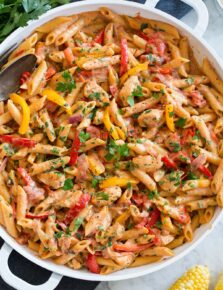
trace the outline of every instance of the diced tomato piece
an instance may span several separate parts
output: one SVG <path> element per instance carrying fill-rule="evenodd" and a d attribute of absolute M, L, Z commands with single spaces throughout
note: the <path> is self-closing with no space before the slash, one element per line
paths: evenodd
<path fill-rule="evenodd" d="M 86 266 L 89 270 L 89 271 L 93 273 L 98 274 L 100 273 L 100 268 L 97 262 L 96 257 L 95 255 L 89 253 L 86 261 Z"/>

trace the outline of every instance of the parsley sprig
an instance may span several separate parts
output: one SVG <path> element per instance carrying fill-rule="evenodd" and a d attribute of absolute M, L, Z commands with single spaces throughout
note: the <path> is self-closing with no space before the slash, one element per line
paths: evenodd
<path fill-rule="evenodd" d="M 62 77 L 64 78 L 64 82 L 58 82 L 56 86 L 56 90 L 62 92 L 67 93 L 71 93 L 71 92 L 75 87 L 76 89 L 76 82 L 73 78 L 71 74 L 67 71 L 65 71 L 64 73 L 63 71 Z"/>
<path fill-rule="evenodd" d="M 131 95 L 129 96 L 128 97 L 127 101 L 128 103 L 131 107 L 134 106 L 135 102 L 134 98 L 137 97 L 141 97 L 143 96 L 142 87 L 138 85 L 136 89 L 134 90 L 133 91 Z"/>
<path fill-rule="evenodd" d="M 1 17 L 0 26 L 0 43 L 12 32 L 19 27 L 26 26 L 29 20 L 37 19 L 40 15 L 53 8 L 60 5 L 66 4 L 70 2 L 69 0 L 12 0 L 0 0 L 0 19 Z"/>

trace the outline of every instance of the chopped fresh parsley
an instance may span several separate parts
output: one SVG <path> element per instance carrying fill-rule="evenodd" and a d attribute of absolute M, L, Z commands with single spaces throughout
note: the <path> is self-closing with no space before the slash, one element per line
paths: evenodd
<path fill-rule="evenodd" d="M 105 156 L 106 160 L 109 161 L 113 159 L 119 160 L 121 157 L 125 157 L 129 156 L 129 149 L 126 143 L 122 145 L 117 145 L 114 140 L 110 140 L 110 141 L 107 146 L 108 153 Z"/>
<path fill-rule="evenodd" d="M 187 176 L 187 180 L 197 180 L 198 178 L 194 173 L 190 172 L 188 172 Z"/>
<path fill-rule="evenodd" d="M 157 191 L 150 191 L 148 194 L 148 199 L 151 200 L 159 196 L 159 192 Z"/>
<path fill-rule="evenodd" d="M 101 96 L 99 92 L 93 92 L 95 93 L 91 93 L 88 97 L 89 98 L 95 100 L 93 99 L 100 100 Z"/>
<path fill-rule="evenodd" d="M 92 179 L 91 184 L 93 188 L 96 188 L 99 183 L 99 181 L 103 179 L 103 177 L 99 176 L 94 176 Z"/>
<path fill-rule="evenodd" d="M 54 154 L 59 155 L 59 151 L 58 148 L 54 148 L 56 147 L 52 148 L 51 152 Z"/>
<path fill-rule="evenodd" d="M 63 231 L 58 231 L 60 232 L 54 233 L 54 238 L 57 239 L 61 238 L 63 234 Z"/>
<path fill-rule="evenodd" d="M 131 95 L 127 97 L 129 98 L 127 100 L 128 103 L 131 107 L 134 106 L 135 103 L 134 98 L 137 97 L 141 97 L 143 96 L 142 87 L 138 85 L 136 89 L 134 90 L 133 91 Z"/>
<path fill-rule="evenodd" d="M 73 188 L 74 184 L 73 183 L 73 179 L 71 178 L 67 178 L 69 179 L 66 179 L 64 183 L 63 190 L 69 190 Z"/>
<path fill-rule="evenodd" d="M 82 143 L 86 141 L 90 138 L 90 134 L 88 133 L 83 132 L 85 131 L 80 131 L 79 136 L 80 142 L 82 142 Z"/>
<path fill-rule="evenodd" d="M 76 89 L 76 82 L 73 78 L 71 74 L 67 71 L 65 71 L 62 75 L 63 79 L 64 77 L 64 82 L 58 82 L 56 86 L 56 90 L 62 92 L 67 93 L 71 93 L 71 92 L 75 87 Z"/>
<path fill-rule="evenodd" d="M 104 200 L 108 201 L 109 200 L 109 196 L 108 193 L 102 192 L 97 192 L 96 194 L 96 198 L 99 200 Z"/>
<path fill-rule="evenodd" d="M 184 127 L 186 123 L 187 119 L 183 118 L 179 118 L 175 123 L 176 127 L 183 128 L 184 128 Z"/>
<path fill-rule="evenodd" d="M 161 230 L 162 228 L 162 223 L 159 219 L 155 224 L 156 227 Z"/>
<path fill-rule="evenodd" d="M 169 117 L 173 117 L 174 115 L 174 111 L 170 111 L 172 112 L 169 112 Z"/>
<path fill-rule="evenodd" d="M 74 224 L 73 231 L 77 231 L 82 224 L 83 222 L 83 218 L 81 217 L 79 217 L 75 219 Z"/>
<path fill-rule="evenodd" d="M 109 236 L 108 241 L 107 247 L 111 247 L 112 245 L 112 237 L 110 237 Z"/>
<path fill-rule="evenodd" d="M 174 153 L 175 152 L 179 152 L 181 149 L 181 147 L 179 143 L 175 142 L 171 142 L 169 143 Z"/>
<path fill-rule="evenodd" d="M 176 182 L 174 184 L 174 186 L 179 186 L 181 183 L 181 178 L 182 172 L 180 171 L 174 171 L 169 174 L 169 179 L 168 177 L 169 181 L 173 182 L 172 181 Z"/>

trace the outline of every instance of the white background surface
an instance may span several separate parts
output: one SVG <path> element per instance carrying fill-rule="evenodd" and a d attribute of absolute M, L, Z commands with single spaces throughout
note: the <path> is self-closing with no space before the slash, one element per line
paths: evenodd
<path fill-rule="evenodd" d="M 134 279 L 117 282 L 104 282 L 100 283 L 96 290 L 168 290 L 172 283 L 190 267 L 196 264 L 201 264 L 206 265 L 209 267 L 211 274 L 211 285 L 210 290 L 214 289 L 213 286 L 216 282 L 219 273 L 223 272 L 223 221 L 221 221 L 212 232 L 196 249 L 189 253 L 186 257 L 172 265 L 158 272 Z M 221 15 L 220 9 L 217 9 L 216 0 L 206 0 L 205 3 L 207 4 L 210 16 L 208 29 L 204 36 L 205 39 L 212 45 L 219 55 L 223 58 L 223 10 Z M 183 20 L 191 25 L 195 23 L 196 18 L 193 12 L 190 12 Z"/>

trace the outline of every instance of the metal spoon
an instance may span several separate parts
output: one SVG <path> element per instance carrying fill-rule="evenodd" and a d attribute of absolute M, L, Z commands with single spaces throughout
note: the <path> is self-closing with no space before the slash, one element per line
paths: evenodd
<path fill-rule="evenodd" d="M 14 62 L 9 66 L 2 71 L 0 73 L 0 101 L 3 101 L 8 99 L 9 98 L 9 94 L 15 92 L 19 89 L 20 83 L 20 78 L 23 72 L 27 71 L 32 72 L 36 64 L 37 60 L 36 56 L 32 54 L 28 54 L 20 58 Z"/>

